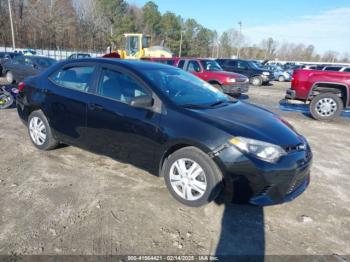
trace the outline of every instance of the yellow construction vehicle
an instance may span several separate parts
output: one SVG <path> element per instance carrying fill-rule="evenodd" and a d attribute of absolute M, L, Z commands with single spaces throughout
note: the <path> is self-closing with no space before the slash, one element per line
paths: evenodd
<path fill-rule="evenodd" d="M 165 58 L 169 58 L 173 57 L 172 52 L 168 49 L 161 45 L 157 46 L 150 46 L 151 38 L 150 36 L 138 33 L 128 33 L 124 34 L 125 40 L 125 49 L 116 51 L 119 53 L 121 59 L 138 59 L 151 57 L 155 58 L 159 58 L 163 57 Z"/>

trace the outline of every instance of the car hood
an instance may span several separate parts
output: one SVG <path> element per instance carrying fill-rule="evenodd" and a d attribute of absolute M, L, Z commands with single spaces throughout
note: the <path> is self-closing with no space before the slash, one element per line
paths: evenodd
<path fill-rule="evenodd" d="M 296 145 L 302 142 L 299 134 L 286 122 L 277 115 L 264 109 L 244 102 L 238 101 L 238 102 L 217 108 L 210 109 L 194 110 L 197 115 L 205 121 L 209 122 L 233 136 L 240 136 L 259 140 L 283 146 L 290 145 Z"/>
<path fill-rule="evenodd" d="M 236 79 L 239 78 L 245 78 L 247 77 L 241 74 L 225 71 L 213 71 L 210 73 L 214 73 L 221 76 L 227 77 L 231 77 Z"/>

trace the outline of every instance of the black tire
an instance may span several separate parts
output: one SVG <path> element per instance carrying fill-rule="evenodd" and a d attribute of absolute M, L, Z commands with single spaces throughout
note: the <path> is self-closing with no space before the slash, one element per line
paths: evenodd
<path fill-rule="evenodd" d="M 27 128 L 28 126 L 28 132 L 30 139 L 35 147 L 41 150 L 47 151 L 56 148 L 58 144 L 58 141 L 53 137 L 50 125 L 49 124 L 46 117 L 42 111 L 40 110 L 36 110 L 38 111 L 34 111 L 29 115 L 28 119 L 28 123 Z M 33 136 L 31 133 L 31 124 L 33 120 L 33 123 L 35 119 L 40 119 L 44 125 L 46 138 L 44 139 L 42 144 L 40 144 L 34 140 Z"/>
<path fill-rule="evenodd" d="M 254 86 L 262 86 L 263 82 L 262 78 L 258 76 L 254 76 L 256 77 L 252 77 L 250 80 L 250 83 Z"/>
<path fill-rule="evenodd" d="M 13 84 L 14 82 L 14 77 L 12 72 L 11 71 L 7 71 L 5 75 L 6 80 L 8 84 Z"/>
<path fill-rule="evenodd" d="M 224 92 L 221 85 L 216 83 L 214 84 L 210 84 L 213 86 L 217 89 L 223 93 L 224 93 Z"/>
<path fill-rule="evenodd" d="M 185 147 L 176 151 L 167 158 L 164 164 L 162 171 L 165 181 L 167 187 L 173 197 L 178 201 L 185 205 L 193 207 L 199 207 L 209 203 L 217 198 L 222 189 L 223 179 L 222 173 L 214 161 L 206 154 L 202 151 L 195 147 Z M 199 199 L 194 200 L 190 200 L 186 199 L 181 196 L 176 192 L 171 184 L 170 179 L 170 174 L 173 165 L 177 160 L 185 159 L 196 162 L 203 171 L 200 176 L 205 177 L 206 184 L 206 188 L 202 195 Z M 190 189 L 191 193 L 196 189 Z M 194 181 L 188 182 L 190 185 Z M 184 189 L 180 186 L 182 191 Z M 187 197 L 188 195 L 187 191 L 186 193 Z M 192 188 L 191 186 L 188 187 Z"/>
<path fill-rule="evenodd" d="M 282 75 L 278 77 L 278 81 L 281 82 L 285 82 L 285 77 Z"/>
<path fill-rule="evenodd" d="M 310 112 L 313 118 L 317 120 L 326 121 L 331 121 L 333 120 L 340 115 L 344 107 L 343 102 L 339 96 L 339 95 L 332 93 L 323 93 L 319 94 L 313 98 L 310 104 Z M 329 108 L 323 109 L 322 107 L 322 103 L 327 103 L 328 106 L 329 104 Z"/>

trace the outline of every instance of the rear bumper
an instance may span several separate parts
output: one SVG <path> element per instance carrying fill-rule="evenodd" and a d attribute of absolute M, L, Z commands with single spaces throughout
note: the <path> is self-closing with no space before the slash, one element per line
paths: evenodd
<path fill-rule="evenodd" d="M 285 99 L 287 99 L 292 100 L 296 98 L 296 91 L 291 89 L 288 89 L 286 92 Z"/>
<path fill-rule="evenodd" d="M 224 93 L 229 94 L 236 94 L 247 93 L 249 90 L 249 82 L 239 83 L 238 81 L 236 84 L 232 85 L 222 85 L 222 90 L 223 88 Z"/>

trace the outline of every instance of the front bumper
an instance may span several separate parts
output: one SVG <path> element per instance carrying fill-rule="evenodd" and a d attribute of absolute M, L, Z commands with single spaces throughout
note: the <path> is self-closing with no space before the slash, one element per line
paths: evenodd
<path fill-rule="evenodd" d="M 287 99 L 291 100 L 295 99 L 296 95 L 296 91 L 291 89 L 287 89 L 285 97 L 285 99 Z"/>
<path fill-rule="evenodd" d="M 274 80 L 274 75 L 272 74 L 268 75 L 261 75 L 262 81 L 265 83 L 269 82 Z"/>
<path fill-rule="evenodd" d="M 229 85 L 222 85 L 223 92 L 227 94 L 236 94 L 247 93 L 249 89 L 249 81 L 245 82 L 236 82 L 235 84 Z"/>
<path fill-rule="evenodd" d="M 226 175 L 229 175 L 233 181 L 233 190 L 234 194 L 233 199 L 234 202 L 245 203 L 262 206 L 278 204 L 293 200 L 305 191 L 309 184 L 310 178 L 310 170 L 312 162 L 312 153 L 309 147 L 302 151 L 297 151 L 289 153 L 281 158 L 278 162 L 274 164 L 263 161 L 253 157 L 244 155 L 233 146 L 229 146 L 226 150 L 222 151 L 218 157 Z"/>

